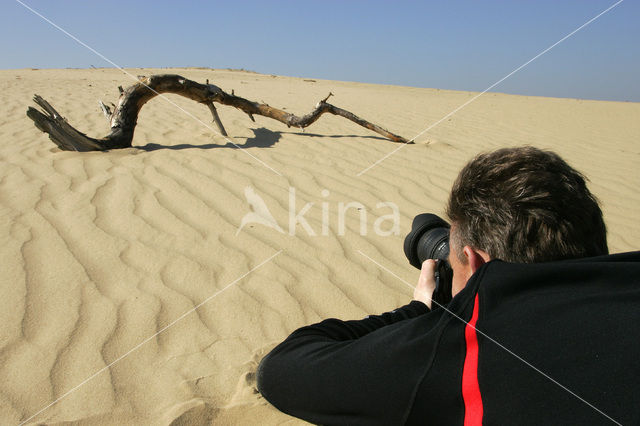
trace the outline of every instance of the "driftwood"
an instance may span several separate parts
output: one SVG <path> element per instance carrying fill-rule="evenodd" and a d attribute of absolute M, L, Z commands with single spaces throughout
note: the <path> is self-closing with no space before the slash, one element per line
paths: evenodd
<path fill-rule="evenodd" d="M 89 137 L 72 127 L 48 102 L 38 95 L 34 95 L 34 102 L 43 108 L 42 112 L 30 106 L 26 115 L 33 120 L 37 128 L 49 134 L 50 139 L 62 150 L 85 151 L 99 151 L 131 147 L 135 128 L 139 112 L 143 105 L 158 94 L 171 93 L 180 95 L 206 105 L 210 109 L 214 121 L 222 135 L 227 135 L 216 109 L 214 103 L 232 106 L 245 112 L 253 122 L 255 114 L 271 118 L 291 127 L 305 128 L 313 123 L 324 113 L 334 114 L 350 120 L 357 124 L 380 134 L 391 141 L 403 143 L 411 142 L 382 128 L 358 117 L 350 112 L 327 103 L 331 93 L 317 104 L 314 110 L 308 114 L 300 117 L 262 103 L 253 102 L 233 94 L 229 94 L 213 84 L 201 84 L 177 75 L 166 74 L 147 77 L 139 77 L 140 81 L 125 90 L 119 87 L 121 94 L 118 103 L 113 110 L 100 101 L 100 107 L 110 123 L 111 134 L 99 139 Z"/>

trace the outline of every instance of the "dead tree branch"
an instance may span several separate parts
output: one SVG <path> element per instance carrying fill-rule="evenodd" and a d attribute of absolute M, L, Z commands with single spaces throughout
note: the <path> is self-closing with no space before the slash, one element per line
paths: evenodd
<path fill-rule="evenodd" d="M 106 150 L 131 147 L 135 128 L 139 112 L 143 105 L 158 94 L 171 93 L 183 96 L 205 105 L 210 109 L 214 120 L 221 134 L 227 135 L 213 102 L 243 110 L 255 122 L 253 115 L 261 115 L 278 121 L 290 127 L 304 128 L 314 123 L 322 114 L 327 113 L 343 117 L 361 126 L 378 133 L 392 141 L 402 143 L 411 142 L 361 118 L 350 112 L 326 102 L 331 94 L 317 104 L 314 110 L 308 114 L 300 117 L 262 103 L 257 103 L 225 92 L 214 84 L 201 84 L 177 75 L 166 74 L 147 77 L 140 77 L 140 81 L 124 90 L 119 86 L 121 94 L 117 105 L 112 112 L 103 103 L 103 112 L 110 120 L 111 133 L 99 139 L 89 137 L 74 128 L 45 100 L 38 95 L 34 95 L 34 102 L 41 107 L 42 111 L 29 107 L 26 115 L 33 120 L 36 127 L 42 131 L 48 133 L 51 140 L 62 150 L 89 151 Z"/>
<path fill-rule="evenodd" d="M 105 105 L 101 100 L 99 100 L 99 104 L 103 113 L 107 119 L 108 120 L 110 121 L 112 114 L 112 112 L 109 106 Z"/>

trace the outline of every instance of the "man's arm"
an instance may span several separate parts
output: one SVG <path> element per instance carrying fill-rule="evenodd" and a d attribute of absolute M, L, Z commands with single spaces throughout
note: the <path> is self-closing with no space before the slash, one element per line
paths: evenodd
<path fill-rule="evenodd" d="M 428 334 L 428 330 L 435 325 L 442 311 L 431 312 L 423 302 L 413 301 L 407 305 L 390 312 L 356 321 L 344 321 L 329 319 L 297 330 L 262 360 L 257 373 L 258 387 L 263 396 L 281 411 L 316 423 L 329 424 L 385 424 L 396 423 L 406 415 L 413 393 L 421 378 L 425 353 L 416 349 Z"/>
<path fill-rule="evenodd" d="M 352 320 L 344 321 L 333 318 L 325 320 L 317 324 L 303 327 L 293 332 L 286 341 L 292 339 L 299 335 L 309 336 L 310 335 L 324 336 L 331 341 L 346 341 L 360 338 L 373 331 L 385 326 L 393 324 L 400 321 L 412 318 L 430 311 L 424 303 L 414 300 L 412 302 L 404 306 L 389 312 L 378 315 L 370 315 L 361 320 Z"/>

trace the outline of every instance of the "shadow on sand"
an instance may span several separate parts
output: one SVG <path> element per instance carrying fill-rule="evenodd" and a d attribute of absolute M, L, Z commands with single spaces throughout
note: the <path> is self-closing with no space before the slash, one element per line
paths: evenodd
<path fill-rule="evenodd" d="M 292 134 L 309 137 L 336 138 L 373 139 L 386 140 L 384 137 L 356 135 L 324 135 L 312 133 L 294 132 L 286 132 L 274 131 L 264 128 L 252 129 L 254 136 L 248 139 L 242 144 L 235 144 L 228 142 L 225 145 L 215 144 L 216 143 L 199 145 L 189 144 L 165 145 L 151 143 L 134 148 L 149 152 L 164 149 L 173 150 L 196 149 L 200 149 L 204 150 L 208 149 L 227 148 L 233 149 L 258 148 L 269 148 L 276 144 L 280 139 L 283 134 Z"/>
<path fill-rule="evenodd" d="M 174 150 L 195 149 L 212 149 L 223 148 L 240 149 L 256 147 L 259 148 L 268 148 L 276 144 L 281 136 L 281 132 L 275 132 L 265 128 L 259 128 L 257 129 L 252 129 L 254 136 L 247 139 L 245 143 L 241 144 L 235 144 L 228 142 L 224 145 L 216 144 L 210 144 L 198 145 L 188 144 L 166 145 L 151 143 L 136 148 L 149 152 L 164 149 Z"/>

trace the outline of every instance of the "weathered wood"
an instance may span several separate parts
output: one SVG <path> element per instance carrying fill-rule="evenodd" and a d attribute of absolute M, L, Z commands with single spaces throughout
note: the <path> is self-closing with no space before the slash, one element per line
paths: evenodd
<path fill-rule="evenodd" d="M 99 99 L 99 104 L 106 118 L 110 121 L 112 114 L 112 113 L 111 109 L 100 100 Z"/>
<path fill-rule="evenodd" d="M 216 109 L 213 103 L 214 102 L 211 102 L 207 104 L 212 114 L 213 118 L 213 119 L 218 128 L 220 132 L 223 136 L 228 136 L 228 135 L 220 119 Z"/>
<path fill-rule="evenodd" d="M 257 103 L 225 92 L 220 88 L 212 84 L 201 84 L 177 75 L 164 74 L 147 77 L 140 76 L 140 81 L 124 90 L 120 87 L 121 94 L 118 104 L 112 112 L 108 108 L 102 108 L 106 116 L 109 111 L 111 134 L 99 139 L 89 137 L 72 127 L 49 103 L 36 94 L 33 101 L 43 109 L 42 112 L 30 106 L 26 115 L 33 120 L 37 128 L 49 134 L 50 139 L 62 150 L 86 151 L 105 150 L 131 147 L 135 128 L 139 112 L 143 105 L 155 96 L 164 93 L 171 93 L 180 95 L 206 105 L 211 111 L 214 121 L 223 135 L 227 135 L 213 102 L 243 110 L 255 122 L 253 115 L 261 115 L 278 121 L 290 127 L 304 128 L 314 123 L 322 114 L 327 113 L 343 117 L 361 126 L 378 133 L 394 142 L 407 143 L 411 142 L 363 119 L 350 112 L 326 102 L 331 95 L 320 101 L 312 112 L 301 117 L 270 106 L 264 103 Z"/>
<path fill-rule="evenodd" d="M 51 140 L 62 150 L 77 151 L 86 151 L 105 150 L 115 148 L 122 148 L 125 146 L 119 146 L 111 145 L 111 140 L 100 140 L 88 137 L 71 126 L 60 115 L 48 102 L 36 94 L 33 101 L 44 109 L 44 113 L 30 106 L 27 112 L 27 116 L 33 120 L 37 128 L 44 132 L 48 133 Z"/>

